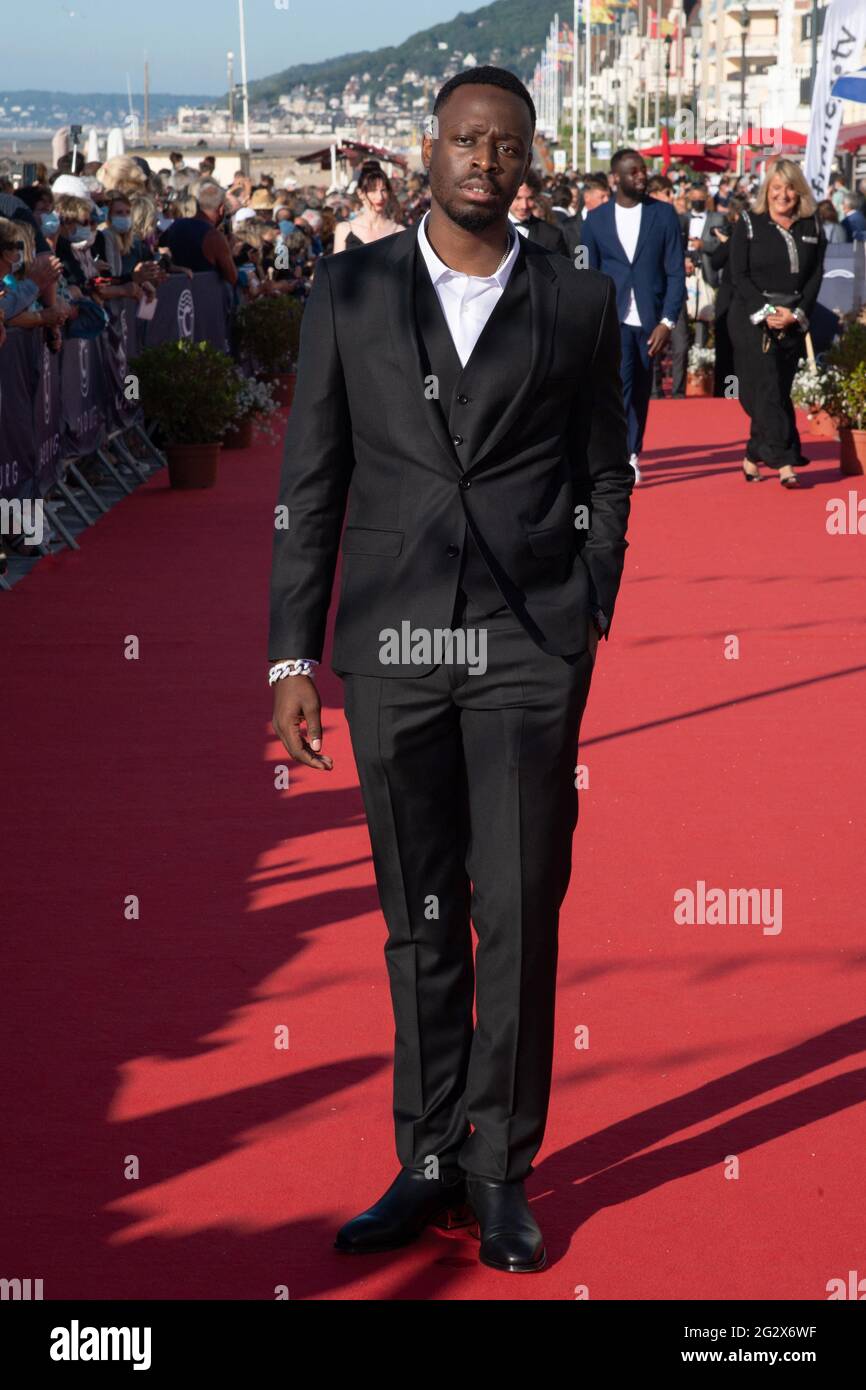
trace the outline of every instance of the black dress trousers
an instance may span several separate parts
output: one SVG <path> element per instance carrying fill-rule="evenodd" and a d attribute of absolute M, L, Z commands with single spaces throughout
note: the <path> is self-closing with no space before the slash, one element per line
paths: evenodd
<path fill-rule="evenodd" d="M 739 389 L 740 402 L 749 417 L 751 426 L 745 456 L 749 461 L 777 469 L 790 465 L 796 467 L 804 462 L 791 391 L 798 364 L 804 353 L 803 333 L 791 331 L 770 341 L 768 350 L 764 351 L 764 334 L 762 325 L 753 325 L 743 305 L 735 299 L 727 316 Z"/>
<path fill-rule="evenodd" d="M 443 1170 L 455 1169 L 498 1180 L 516 1180 L 530 1174 L 546 1125 L 552 1068 L 559 909 L 568 885 L 577 809 L 575 782 L 579 727 L 593 671 L 589 652 L 565 658 L 542 653 L 504 604 L 489 613 L 465 597 L 452 626 L 476 632 L 477 647 L 467 646 L 465 661 L 444 662 L 426 676 L 393 679 L 345 673 L 345 706 L 371 838 L 377 885 L 388 931 L 385 950 L 395 1022 L 394 1109 L 397 1153 L 402 1166 L 423 1168 L 434 1155 Z M 478 937 L 474 972 L 470 920 Z M 486 635 L 485 661 L 479 658 L 481 632 Z M 473 1029 L 473 995 L 478 1021 Z"/>

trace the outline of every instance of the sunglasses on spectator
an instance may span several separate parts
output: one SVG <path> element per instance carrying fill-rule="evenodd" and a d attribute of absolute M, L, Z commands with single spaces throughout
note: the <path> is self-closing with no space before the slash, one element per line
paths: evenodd
<path fill-rule="evenodd" d="M 23 251 L 25 248 L 25 244 L 22 240 L 15 242 L 10 242 L 0 243 L 0 248 L 4 253 L 10 251 Z"/>

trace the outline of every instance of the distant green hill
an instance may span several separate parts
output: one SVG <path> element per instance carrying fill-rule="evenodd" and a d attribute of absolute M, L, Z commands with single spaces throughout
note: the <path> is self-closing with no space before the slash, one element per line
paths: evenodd
<path fill-rule="evenodd" d="M 460 13 L 452 20 L 418 32 L 399 45 L 348 54 L 319 63 L 300 64 L 250 84 L 251 99 L 272 102 L 300 83 L 324 87 L 328 95 L 338 95 L 351 75 L 370 73 L 370 85 L 374 91 L 399 81 L 407 69 L 440 79 L 454 50 L 474 55 L 479 64 L 491 61 L 494 50 L 496 64 L 511 69 L 524 79 L 530 78 L 555 12 L 569 22 L 573 11 L 567 0 L 497 0 L 471 13 Z M 438 48 L 439 42 L 448 45 L 445 49 Z"/>

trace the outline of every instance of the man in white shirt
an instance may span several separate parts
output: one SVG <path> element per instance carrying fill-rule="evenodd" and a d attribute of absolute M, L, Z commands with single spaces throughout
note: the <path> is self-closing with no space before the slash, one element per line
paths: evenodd
<path fill-rule="evenodd" d="M 616 283 L 622 346 L 621 363 L 624 402 L 628 419 L 630 458 L 636 481 L 640 481 L 639 461 L 651 394 L 654 359 L 665 349 L 681 309 L 685 290 L 684 262 L 679 221 L 672 206 L 647 197 L 647 169 L 638 151 L 626 148 L 615 152 L 610 166 L 617 183 L 614 201 L 592 211 L 586 220 L 583 238 L 590 266 L 610 274 Z"/>

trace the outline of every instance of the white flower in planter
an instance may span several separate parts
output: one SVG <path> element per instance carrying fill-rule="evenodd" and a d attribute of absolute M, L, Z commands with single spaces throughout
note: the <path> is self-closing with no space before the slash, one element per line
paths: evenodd
<path fill-rule="evenodd" d="M 688 371 L 697 374 L 705 374 L 712 371 L 715 363 L 715 349 L 710 347 L 700 347 L 695 345 L 690 348 L 688 354 Z"/>

